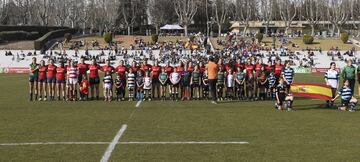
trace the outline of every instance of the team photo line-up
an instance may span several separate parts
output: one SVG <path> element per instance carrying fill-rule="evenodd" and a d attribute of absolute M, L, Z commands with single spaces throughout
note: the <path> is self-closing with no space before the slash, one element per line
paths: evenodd
<path fill-rule="evenodd" d="M 125 66 L 123 59 L 115 69 L 108 59 L 106 65 L 100 66 L 93 57 L 90 64 L 85 64 L 85 58 L 80 58 L 80 62 L 78 63 L 70 59 L 65 62 L 61 60 L 58 66 L 54 65 L 54 60 L 49 59 L 47 65 L 43 59 L 39 64 L 34 56 L 30 65 L 29 87 L 29 100 L 50 101 L 58 100 L 73 101 L 100 100 L 99 89 L 100 84 L 102 81 L 105 101 L 123 101 L 127 98 L 129 101 L 140 100 L 138 101 L 155 99 L 162 100 L 198 100 L 202 99 L 207 100 L 211 98 L 211 102 L 215 104 L 219 101 L 226 100 L 245 100 L 249 101 L 264 100 L 275 100 L 275 108 L 280 110 L 284 108 L 292 111 L 293 97 L 290 91 L 290 87 L 294 80 L 295 73 L 289 61 L 285 61 L 284 66 L 279 58 L 274 62 L 270 61 L 265 65 L 261 59 L 248 59 L 243 64 L 240 59 L 225 65 L 221 59 L 210 56 L 206 65 L 202 62 L 194 65 L 192 62 L 184 63 L 181 62 L 179 66 L 174 67 L 167 63 L 166 66 L 159 66 L 158 62 L 154 61 L 153 65 L 148 64 L 146 58 L 140 65 L 134 61 L 131 66 Z M 341 75 L 344 81 L 343 86 L 339 89 L 340 74 L 336 69 L 336 64 L 332 62 L 329 69 L 325 74 L 325 84 L 331 87 L 333 99 L 327 101 L 326 107 L 332 107 L 335 100 L 341 97 L 341 110 L 355 111 L 357 100 L 354 96 L 355 79 L 357 75 L 360 82 L 360 66 L 356 67 L 352 65 L 352 61 L 349 60 L 346 67 L 342 71 Z M 99 71 L 104 72 L 104 77 L 100 80 Z M 128 96 L 124 95 L 128 92 Z"/>

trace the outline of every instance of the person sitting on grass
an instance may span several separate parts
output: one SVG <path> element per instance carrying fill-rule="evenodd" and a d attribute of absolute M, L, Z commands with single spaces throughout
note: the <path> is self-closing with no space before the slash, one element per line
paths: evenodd
<path fill-rule="evenodd" d="M 348 107 L 349 108 L 348 111 L 351 112 L 355 112 L 355 108 L 357 103 L 357 99 L 352 95 L 352 91 L 350 87 L 350 83 L 349 80 L 345 80 L 344 82 L 344 86 L 340 89 L 338 95 L 337 95 L 330 101 L 334 101 L 338 98 L 341 97 L 341 107 L 340 105 L 339 110 L 346 111 Z"/>
<path fill-rule="evenodd" d="M 292 111 L 293 97 L 291 94 L 287 93 L 285 83 L 284 85 L 284 80 L 285 79 L 281 78 L 279 79 L 279 83 L 276 88 L 276 101 L 277 109 L 279 110 L 286 109 L 286 106 L 288 111 Z M 283 104 L 286 103 L 286 105 Z"/>
<path fill-rule="evenodd" d="M 80 99 L 81 101 L 85 101 L 88 100 L 89 88 L 90 84 L 87 78 L 87 75 L 85 74 L 82 76 L 82 80 L 80 86 Z"/>

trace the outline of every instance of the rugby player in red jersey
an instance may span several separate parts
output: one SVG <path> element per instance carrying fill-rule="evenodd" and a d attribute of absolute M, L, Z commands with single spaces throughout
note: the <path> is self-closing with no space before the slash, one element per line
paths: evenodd
<path fill-rule="evenodd" d="M 222 59 L 220 59 L 219 58 L 218 63 L 219 68 L 220 66 L 223 68 L 221 68 L 224 73 L 226 68 L 225 66 Z"/>
<path fill-rule="evenodd" d="M 112 75 L 115 71 L 115 69 L 112 65 L 111 67 L 111 62 L 109 58 L 106 62 L 106 65 L 102 66 L 101 69 L 105 74 L 111 75 L 112 78 Z M 108 88 L 106 89 L 111 91 L 107 93 L 110 94 L 113 94 L 113 86 L 108 86 L 110 87 L 106 87 Z M 109 96 L 108 94 L 107 97 L 108 95 L 108 100 L 111 100 L 111 99 L 109 99 Z M 110 96 L 113 96 L 111 95 L 110 95 Z M 106 96 L 104 97 L 106 98 Z M 113 97 L 111 97 L 110 97 L 111 98 Z"/>
<path fill-rule="evenodd" d="M 263 73 L 261 72 L 265 71 L 265 64 L 264 66 L 263 61 L 264 60 L 261 59 L 257 60 L 257 61 L 255 65 L 255 77 L 254 92 L 255 99 L 257 100 L 258 98 L 259 84 L 256 84 L 260 81 L 258 81 L 260 73 Z"/>
<path fill-rule="evenodd" d="M 146 57 L 145 60 L 144 59 L 142 66 L 141 64 L 141 69 L 143 72 L 143 74 L 148 73 L 152 72 L 151 71 L 152 66 L 149 64 L 148 65 L 148 60 Z"/>
<path fill-rule="evenodd" d="M 56 68 L 57 68 L 54 64 L 54 60 L 52 59 L 50 59 L 50 62 L 47 67 L 47 78 L 48 90 L 49 98 L 50 96 L 49 100 L 55 100 L 55 92 L 56 76 Z"/>
<path fill-rule="evenodd" d="M 80 58 L 80 63 L 77 64 L 79 74 L 78 79 L 78 80 L 79 85 L 82 81 L 83 77 L 83 75 L 86 75 L 88 70 L 89 70 L 89 65 L 85 63 L 85 58 L 83 57 Z"/>
<path fill-rule="evenodd" d="M 65 66 L 63 62 L 61 62 L 59 67 L 56 68 L 56 80 L 57 86 L 58 100 L 62 99 L 61 98 L 61 93 L 62 91 L 62 96 L 64 101 L 66 100 L 65 95 L 66 97 L 65 93 L 66 79 L 65 80 L 66 76 L 66 70 Z"/>
<path fill-rule="evenodd" d="M 101 68 L 97 63 L 95 57 L 94 59 L 93 57 L 92 62 L 89 66 L 89 70 L 90 72 L 89 77 L 91 92 L 91 100 L 94 100 L 94 95 L 96 95 L 96 99 L 99 100 L 99 83 L 100 85 L 99 71 Z M 94 89 L 95 91 L 96 94 L 94 94 Z"/>
<path fill-rule="evenodd" d="M 274 72 L 274 67 L 271 60 L 270 62 L 269 60 L 268 65 L 266 65 L 265 69 L 267 72 L 268 73 L 272 72 L 273 70 Z"/>
<path fill-rule="evenodd" d="M 159 78 L 158 80 L 161 71 L 161 67 L 158 65 L 158 61 L 156 60 L 155 59 L 154 64 L 151 69 L 152 70 L 151 74 L 152 80 L 152 98 L 155 98 L 155 92 L 158 99 L 159 97 L 160 99 L 160 83 Z"/>
<path fill-rule="evenodd" d="M 133 60 L 131 67 L 129 68 L 131 68 L 133 72 L 137 72 L 139 68 L 138 64 L 134 61 Z"/>
<path fill-rule="evenodd" d="M 254 86 L 254 72 L 255 68 L 254 65 L 251 64 L 251 60 L 249 59 L 248 58 L 246 65 L 245 64 L 246 78 L 246 83 L 247 95 L 249 102 L 252 98 L 253 100 Z"/>
<path fill-rule="evenodd" d="M 182 73 L 184 70 L 184 63 L 182 62 L 180 62 L 180 65 L 176 67 L 177 72 L 180 74 L 182 74 Z"/>
<path fill-rule="evenodd" d="M 194 67 L 192 62 L 191 61 L 188 63 L 188 67 L 187 69 L 191 74 L 194 70 Z"/>
<path fill-rule="evenodd" d="M 106 65 L 105 65 L 101 67 L 101 71 L 103 71 L 105 73 L 109 72 L 109 74 L 113 74 L 115 71 L 115 69 L 112 65 L 111 67 L 111 62 L 108 58 Z"/>
<path fill-rule="evenodd" d="M 281 63 L 281 61 L 282 60 L 278 59 L 277 58 L 276 63 L 274 66 L 274 74 L 277 79 L 276 83 L 278 83 L 278 81 L 281 76 L 282 71 L 284 67 Z"/>
<path fill-rule="evenodd" d="M 46 74 L 47 70 L 47 66 L 45 65 L 45 61 L 43 60 L 40 61 L 39 76 L 38 82 L 39 84 L 39 101 L 43 100 L 46 101 L 47 99 L 47 86 L 46 82 L 47 84 Z M 43 97 L 45 98 L 42 98 Z"/>
<path fill-rule="evenodd" d="M 127 68 L 124 64 L 124 61 L 122 60 L 121 59 L 119 64 L 115 69 L 115 70 L 117 74 L 117 75 L 120 79 L 123 84 L 126 85 L 126 73 L 128 69 Z M 118 92 L 123 95 L 119 96 L 119 97 L 121 97 L 121 100 L 124 100 L 125 98 L 125 88 L 121 89 L 122 92 Z"/>
<path fill-rule="evenodd" d="M 236 73 L 238 68 L 239 67 L 241 71 L 245 69 L 245 66 L 242 62 L 241 64 L 241 59 L 237 59 L 237 61 L 235 65 L 235 66 L 236 71 L 235 69 Z"/>
<path fill-rule="evenodd" d="M 174 69 L 170 64 L 170 62 L 167 62 L 167 65 L 165 66 L 165 70 L 168 75 L 168 78 L 170 78 L 171 73 L 175 70 Z M 170 79 L 168 79 L 167 83 L 166 84 L 168 87 L 169 95 L 171 92 L 171 86 L 172 88 L 171 84 L 172 85 L 170 81 Z"/>

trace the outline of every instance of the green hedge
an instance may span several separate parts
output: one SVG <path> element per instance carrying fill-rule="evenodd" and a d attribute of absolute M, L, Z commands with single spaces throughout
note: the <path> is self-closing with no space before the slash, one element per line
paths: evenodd
<path fill-rule="evenodd" d="M 0 31 L 18 31 L 33 32 L 37 32 L 41 35 L 43 35 L 51 31 L 63 29 L 69 29 L 68 27 L 64 27 L 48 26 L 14 26 L 0 25 Z"/>
<path fill-rule="evenodd" d="M 314 39 L 315 38 L 310 35 L 305 34 L 303 37 L 303 40 L 304 44 L 313 44 Z"/>
<path fill-rule="evenodd" d="M 159 42 L 158 41 L 158 37 L 160 37 L 156 34 L 153 34 L 151 37 L 153 43 Z"/>
<path fill-rule="evenodd" d="M 340 39 L 341 39 L 343 43 L 347 43 L 347 42 L 349 39 L 349 34 L 345 32 L 343 32 L 342 34 L 341 32 Z"/>
<path fill-rule="evenodd" d="M 19 31 L 3 31 L 1 32 L 0 33 L 0 38 L 5 41 L 10 41 L 27 40 L 34 40 L 42 36 L 37 32 L 33 32 Z"/>
<path fill-rule="evenodd" d="M 255 36 L 259 43 L 261 43 L 263 39 L 263 34 L 261 33 L 257 33 Z"/>
<path fill-rule="evenodd" d="M 108 43 L 112 42 L 113 38 L 113 36 L 111 32 L 105 32 L 103 35 L 104 40 L 107 44 Z"/>
<path fill-rule="evenodd" d="M 64 37 L 65 34 L 67 33 L 74 34 L 75 34 L 79 31 L 76 29 L 60 29 L 62 30 L 57 30 L 49 32 L 40 38 L 34 41 L 34 46 L 35 50 L 41 50 L 45 44 L 49 41 L 53 39 Z"/>

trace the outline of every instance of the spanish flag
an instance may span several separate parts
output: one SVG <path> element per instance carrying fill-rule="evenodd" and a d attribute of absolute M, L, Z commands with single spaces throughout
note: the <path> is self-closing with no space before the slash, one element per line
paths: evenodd
<path fill-rule="evenodd" d="M 332 92 L 331 87 L 328 86 L 323 84 L 304 84 L 298 83 L 300 84 L 292 84 L 291 87 L 290 92 L 295 96 L 310 98 L 324 100 L 331 100 L 332 98 Z"/>

